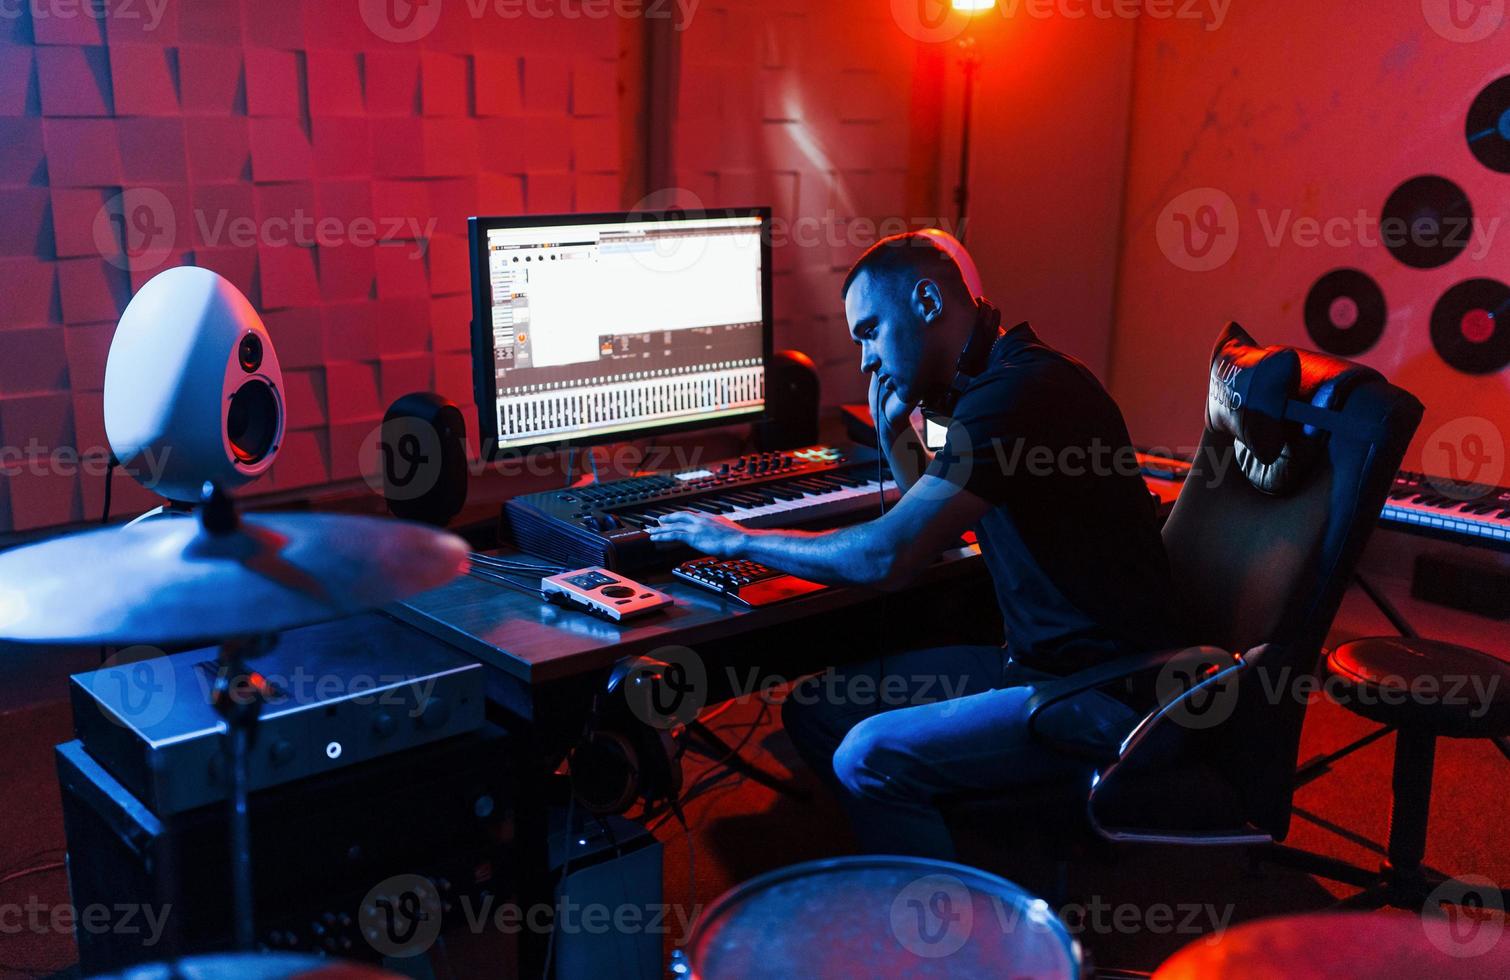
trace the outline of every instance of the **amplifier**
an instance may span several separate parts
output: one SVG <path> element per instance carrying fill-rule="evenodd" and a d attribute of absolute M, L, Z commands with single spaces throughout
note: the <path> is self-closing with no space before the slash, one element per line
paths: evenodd
<path fill-rule="evenodd" d="M 493 941 L 488 956 L 497 975 L 512 975 L 519 945 L 517 935 L 484 935 L 466 926 L 461 913 L 512 895 L 513 778 L 510 741 L 498 728 L 491 727 L 347 768 L 320 778 L 258 791 L 249 797 L 255 900 L 255 935 L 258 948 L 331 954 L 350 959 L 409 961 L 432 948 L 458 957 L 473 937 Z M 132 929 L 76 929 L 81 975 L 116 970 L 132 964 L 227 949 L 232 942 L 226 812 L 220 805 L 163 817 L 153 814 L 74 740 L 55 749 L 68 849 L 67 867 L 71 900 L 77 908 L 129 906 L 137 912 Z M 437 905 L 435 918 L 414 916 L 414 923 L 432 931 L 424 948 L 399 948 L 418 937 L 386 928 L 380 905 L 390 890 L 420 893 Z M 454 931 L 457 942 L 436 943 L 444 929 Z"/>
<path fill-rule="evenodd" d="M 274 693 L 259 718 L 248 766 L 251 791 L 273 787 L 476 730 L 485 722 L 484 666 L 436 640 L 375 613 L 285 632 L 275 649 L 251 659 L 248 665 L 269 681 Z M 224 774 L 222 722 L 209 701 L 217 672 L 216 650 L 205 649 L 118 663 L 70 678 L 75 734 L 89 754 L 155 815 L 172 815 L 228 799 L 229 781 Z"/>

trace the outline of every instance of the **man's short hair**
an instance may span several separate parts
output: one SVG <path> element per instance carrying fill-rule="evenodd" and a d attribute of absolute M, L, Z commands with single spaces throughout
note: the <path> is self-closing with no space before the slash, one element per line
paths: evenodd
<path fill-rule="evenodd" d="M 957 262 L 929 234 L 908 232 L 883 238 L 868 248 L 852 265 L 841 285 L 841 300 L 846 296 L 851 286 L 862 272 L 890 281 L 906 278 L 914 282 L 925 278 L 935 281 L 945 291 L 957 289 L 968 296 L 970 292 Z"/>

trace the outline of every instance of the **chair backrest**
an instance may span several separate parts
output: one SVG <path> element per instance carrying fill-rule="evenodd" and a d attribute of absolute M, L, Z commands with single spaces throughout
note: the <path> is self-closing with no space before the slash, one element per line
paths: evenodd
<path fill-rule="evenodd" d="M 1372 369 L 1335 357 L 1283 347 L 1259 347 L 1240 326 L 1228 324 L 1212 355 L 1205 429 L 1197 459 L 1164 529 L 1164 539 L 1192 641 L 1238 652 L 1268 644 L 1262 656 L 1247 666 L 1219 722 L 1181 710 L 1158 719 L 1141 765 L 1129 752 L 1101 778 L 1091 807 L 1098 825 L 1220 833 L 1223 824 L 1237 823 L 1282 838 L 1288 829 L 1293 777 L 1306 701 L 1290 695 L 1297 678 L 1310 676 L 1369 534 L 1376 523 L 1422 413 L 1420 402 Z M 1286 420 L 1286 407 L 1307 421 Z"/>

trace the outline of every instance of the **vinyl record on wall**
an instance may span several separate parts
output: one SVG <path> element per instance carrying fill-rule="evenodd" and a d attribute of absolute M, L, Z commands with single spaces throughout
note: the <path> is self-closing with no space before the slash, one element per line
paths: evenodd
<path fill-rule="evenodd" d="M 1478 160 L 1489 168 L 1502 173 L 1510 173 L 1510 74 L 1488 85 L 1474 101 L 1467 116 L 1466 135 L 1470 149 Z"/>
<path fill-rule="evenodd" d="M 1493 373 L 1510 364 L 1510 286 L 1492 279 L 1472 279 L 1452 287 L 1437 303 L 1431 318 L 1431 339 L 1439 355 L 1452 367 L 1465 373 L 1479 375 Z"/>
<path fill-rule="evenodd" d="M 1391 194 L 1382 212 L 1381 237 L 1392 255 L 1408 266 L 1420 269 L 1437 268 L 1453 260 L 1469 246 L 1473 230 L 1473 209 L 1467 194 L 1457 184 L 1441 176 L 1425 175 L 1407 180 Z"/>
<path fill-rule="evenodd" d="M 1387 309 L 1384 294 L 1372 278 L 1355 269 L 1344 268 L 1332 271 L 1321 277 L 1312 288 L 1306 300 L 1304 315 L 1306 328 L 1311 339 L 1322 351 L 1342 357 L 1351 357 L 1362 353 L 1374 346 L 1382 335 L 1387 320 Z"/>

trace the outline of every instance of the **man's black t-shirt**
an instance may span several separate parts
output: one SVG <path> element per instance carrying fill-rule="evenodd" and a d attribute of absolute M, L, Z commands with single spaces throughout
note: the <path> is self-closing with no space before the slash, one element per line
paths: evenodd
<path fill-rule="evenodd" d="M 926 471 L 976 494 L 993 505 L 975 530 L 995 586 L 1013 658 L 1056 674 L 1069 672 L 1111 655 L 1159 648 L 1179 642 L 1170 572 L 1157 524 L 1157 506 L 1143 481 L 1121 411 L 1094 375 L 1081 363 L 1049 347 L 1024 322 L 1002 335 L 993 347 L 986 369 L 972 380 L 955 406 L 946 443 Z"/>

